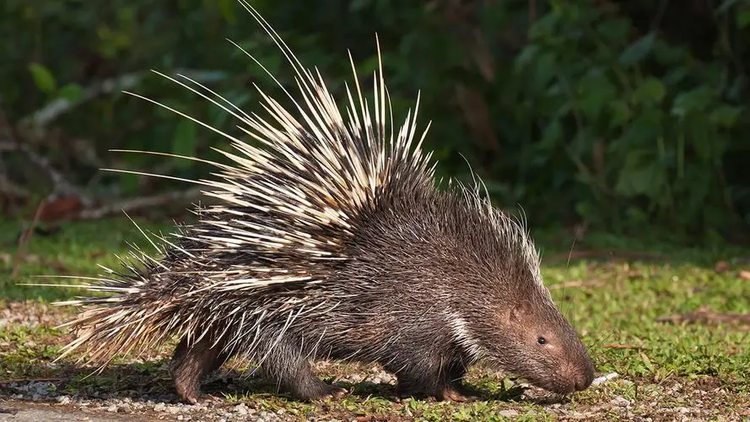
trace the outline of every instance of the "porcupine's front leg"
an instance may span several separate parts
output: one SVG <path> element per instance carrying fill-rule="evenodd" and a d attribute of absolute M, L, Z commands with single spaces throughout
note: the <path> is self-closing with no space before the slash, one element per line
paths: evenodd
<path fill-rule="evenodd" d="M 172 377 L 179 397 L 186 402 L 192 404 L 196 404 L 201 394 L 200 389 L 201 382 L 205 376 L 217 369 L 230 357 L 221 351 L 221 344 L 211 348 L 213 344 L 209 336 L 205 336 L 199 341 L 189 346 L 187 338 L 183 338 L 175 349 L 170 366 Z"/>
<path fill-rule="evenodd" d="M 438 386 L 435 397 L 439 400 L 458 402 L 472 401 L 476 399 L 475 393 L 463 385 L 463 379 L 466 373 L 466 367 L 463 362 L 455 361 L 444 369 L 441 383 Z"/>
<path fill-rule="evenodd" d="M 326 383 L 319 379 L 312 370 L 307 356 L 302 354 L 299 346 L 295 346 L 291 341 L 283 341 L 275 346 L 266 356 L 261 365 L 262 370 L 266 376 L 275 381 L 280 388 L 288 392 L 297 399 L 304 400 L 323 400 L 331 398 L 337 399 L 342 397 L 346 394 L 346 390 Z"/>
<path fill-rule="evenodd" d="M 462 384 L 462 379 L 466 372 L 465 366 L 459 360 L 445 365 L 425 367 L 416 364 L 395 368 L 386 366 L 386 370 L 395 373 L 398 380 L 396 394 L 400 397 L 424 398 L 432 396 L 438 400 L 460 402 L 472 400 L 474 396 Z"/>

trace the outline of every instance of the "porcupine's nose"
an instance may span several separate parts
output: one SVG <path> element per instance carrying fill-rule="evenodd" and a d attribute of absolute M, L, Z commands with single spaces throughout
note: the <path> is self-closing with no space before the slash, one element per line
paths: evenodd
<path fill-rule="evenodd" d="M 581 374 L 583 375 L 580 376 L 575 378 L 574 385 L 576 391 L 582 391 L 588 388 L 591 384 L 593 380 L 593 376 L 589 376 Z"/>
<path fill-rule="evenodd" d="M 576 391 L 582 391 L 588 388 L 592 384 L 594 377 L 594 372 L 593 365 L 587 364 L 577 372 L 574 376 L 574 386 Z"/>

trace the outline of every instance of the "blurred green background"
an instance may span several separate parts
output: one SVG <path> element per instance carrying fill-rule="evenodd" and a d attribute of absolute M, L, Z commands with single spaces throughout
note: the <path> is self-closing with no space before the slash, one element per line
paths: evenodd
<path fill-rule="evenodd" d="M 318 66 L 335 96 L 344 101 L 344 81 L 352 82 L 347 48 L 353 53 L 363 85 L 369 88 L 369 75 L 376 66 L 375 32 L 379 37 L 395 116 L 403 116 L 421 91 L 420 129 L 433 122 L 425 145 L 440 161 L 438 174 L 470 181 L 469 164 L 483 179 L 497 204 L 510 209 L 522 205 L 532 227 L 583 227 L 620 236 L 656 235 L 685 242 L 744 241 L 750 227 L 750 166 L 748 66 L 750 62 L 750 0 L 459 1 L 330 0 L 317 2 L 251 0 L 307 66 Z M 192 187 L 184 183 L 102 172 L 98 168 L 126 168 L 194 179 L 208 176 L 207 166 L 170 158 L 109 152 L 115 148 L 152 150 L 218 159 L 211 147 L 228 148 L 227 141 L 216 134 L 149 103 L 121 93 L 122 88 L 153 98 L 231 133 L 238 132 L 227 114 L 148 70 L 188 73 L 248 112 L 261 111 L 254 84 L 283 101 L 282 94 L 265 72 L 225 39 L 231 39 L 259 59 L 283 84 L 294 83 L 290 67 L 251 16 L 234 0 L 111 1 L 5 0 L 0 19 L 2 62 L 0 66 L 0 192 L 5 219 L 33 215 L 39 201 L 60 186 L 41 168 L 50 167 L 98 203 Z M 36 154 L 47 162 L 41 165 L 30 157 Z"/>

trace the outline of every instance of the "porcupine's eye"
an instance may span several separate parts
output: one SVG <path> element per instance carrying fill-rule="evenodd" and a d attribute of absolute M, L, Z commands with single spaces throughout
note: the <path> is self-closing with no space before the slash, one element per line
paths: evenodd
<path fill-rule="evenodd" d="M 543 345 L 547 343 L 547 342 L 545 338 L 540 336 L 537 340 L 538 344 Z"/>

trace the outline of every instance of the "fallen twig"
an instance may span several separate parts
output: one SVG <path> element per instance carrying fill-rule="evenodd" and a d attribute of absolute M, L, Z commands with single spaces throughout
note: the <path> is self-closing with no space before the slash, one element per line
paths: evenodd
<path fill-rule="evenodd" d="M 573 280 L 575 281 L 570 281 L 552 285 L 547 288 L 550 290 L 556 290 L 568 288 L 587 287 L 597 287 L 601 286 L 605 284 L 603 281 L 599 280 L 586 281 L 580 280 Z"/>
<path fill-rule="evenodd" d="M 683 322 L 688 323 L 725 323 L 745 325 L 750 325 L 750 314 L 741 314 L 719 313 L 712 310 L 706 307 L 701 307 L 695 311 L 658 318 L 656 320 L 657 322 L 676 323 L 674 324 Z"/>
<path fill-rule="evenodd" d="M 87 220 L 93 220 L 124 211 L 126 212 L 144 208 L 159 206 L 170 203 L 174 201 L 185 201 L 194 199 L 200 197 L 201 191 L 198 187 L 184 191 L 170 192 L 153 196 L 136 198 L 126 200 L 110 204 L 94 209 L 85 209 L 78 213 L 76 219 Z"/>
<path fill-rule="evenodd" d="M 41 201 L 37 208 L 34 218 L 31 223 L 30 227 L 23 233 L 19 240 L 18 250 L 17 250 L 12 269 L 11 278 L 15 278 L 17 276 L 21 261 L 25 253 L 28 244 L 34 232 L 35 228 L 39 221 L 39 218 L 45 206 L 45 201 Z"/>
<path fill-rule="evenodd" d="M 544 259 L 546 263 L 552 263 L 566 261 L 570 259 L 603 258 L 625 260 L 661 260 L 665 259 L 663 255 L 655 253 L 641 252 L 622 250 L 581 250 L 570 253 L 562 253 L 550 256 Z"/>
<path fill-rule="evenodd" d="M 37 137 L 41 135 L 44 128 L 61 115 L 73 109 L 79 105 L 102 95 L 134 88 L 148 72 L 143 70 L 114 78 L 110 78 L 85 88 L 80 98 L 75 101 L 59 98 L 51 102 L 44 107 L 21 119 L 21 124 L 30 127 Z M 196 81 L 205 83 L 219 80 L 223 78 L 223 73 L 218 71 L 204 70 L 176 69 L 172 74 L 177 75 L 183 75 Z"/>
<path fill-rule="evenodd" d="M 9 196 L 26 199 L 31 196 L 31 192 L 24 188 L 16 184 L 12 181 L 4 174 L 0 173 L 0 194 L 5 194 Z"/>
<path fill-rule="evenodd" d="M 5 113 L 0 111 L 0 118 L 2 118 L 2 122 L 7 129 L 7 135 L 10 141 L 2 143 L 3 150 L 20 151 L 26 155 L 30 161 L 42 170 L 46 172 L 53 184 L 55 193 L 67 195 L 76 195 L 85 206 L 89 206 L 94 202 L 78 188 L 71 183 L 58 171 L 52 166 L 47 158 L 41 156 L 28 146 L 26 142 L 22 142 L 22 136 L 10 122 Z"/>
<path fill-rule="evenodd" d="M 643 347 L 639 346 L 630 345 L 612 344 L 607 344 L 600 346 L 603 348 L 614 349 L 635 350 L 640 350 L 644 349 Z"/>

